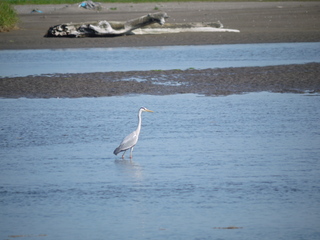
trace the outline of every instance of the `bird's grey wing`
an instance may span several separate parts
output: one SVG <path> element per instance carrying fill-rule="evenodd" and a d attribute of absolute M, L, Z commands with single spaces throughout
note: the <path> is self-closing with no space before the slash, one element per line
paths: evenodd
<path fill-rule="evenodd" d="M 132 147 L 137 143 L 138 137 L 136 133 L 136 131 L 133 132 L 124 138 L 118 148 L 115 149 L 114 154 L 118 154 L 119 152 L 124 151 Z"/>
<path fill-rule="evenodd" d="M 135 131 L 133 132 L 124 138 L 121 144 L 119 144 L 123 147 L 121 148 L 128 149 L 132 147 L 136 144 L 138 139 L 138 134 L 137 136 L 136 131 Z"/>

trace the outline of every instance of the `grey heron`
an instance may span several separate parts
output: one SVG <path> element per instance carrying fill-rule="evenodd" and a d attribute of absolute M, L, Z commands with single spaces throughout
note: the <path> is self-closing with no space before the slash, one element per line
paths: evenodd
<path fill-rule="evenodd" d="M 132 153 L 133 149 L 136 144 L 138 140 L 141 128 L 142 119 L 141 114 L 142 116 L 142 112 L 154 112 L 144 107 L 142 107 L 139 109 L 138 116 L 138 124 L 137 129 L 123 139 L 119 146 L 119 147 L 116 148 L 113 153 L 116 155 L 121 152 L 124 151 L 122 158 L 123 159 L 126 152 L 126 150 L 130 149 L 130 160 L 132 157 Z"/>

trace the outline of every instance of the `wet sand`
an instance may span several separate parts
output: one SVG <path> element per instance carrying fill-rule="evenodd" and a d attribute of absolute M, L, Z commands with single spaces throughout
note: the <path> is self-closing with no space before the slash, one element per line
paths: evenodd
<path fill-rule="evenodd" d="M 192 93 L 208 95 L 219 95 L 238 94 L 246 92 L 257 92 L 261 91 L 302 93 L 307 92 L 311 93 L 320 92 L 320 64 L 316 63 L 311 64 L 257 67 L 193 70 L 142 71 L 72 74 L 65 74 L 49 76 L 43 76 L 7 78 L 0 79 L 0 96 L 10 98 L 26 97 L 30 98 L 83 97 L 118 96 L 129 94 L 141 94 L 164 95 L 171 94 Z"/>
<path fill-rule="evenodd" d="M 21 20 L 18 30 L 0 34 L 0 50 L 9 49 L 37 49 L 109 47 L 125 47 L 181 45 L 225 44 L 248 43 L 302 42 L 320 42 L 320 2 L 267 2 L 207 3 L 189 3 L 133 4 L 104 4 L 102 11 L 98 12 L 90 10 L 80 9 L 73 5 L 15 6 Z M 196 93 L 210 95 L 216 95 L 258 91 L 291 92 L 320 92 L 320 64 L 304 64 L 283 66 L 217 69 L 177 71 L 179 70 L 165 71 L 122 72 L 79 74 L 69 74 L 50 76 L 36 76 L 9 78 L 0 78 L 0 97 L 82 97 L 107 96 L 131 94 L 159 94 Z M 99 20 L 106 20 L 121 21 L 139 17 L 148 13 L 157 11 L 166 11 L 170 17 L 167 22 L 175 23 L 188 22 L 212 22 L 221 21 L 225 28 L 238 29 L 241 33 L 187 33 L 152 35 L 141 35 L 107 38 L 44 38 L 48 27 L 67 22 L 77 22 Z M 32 9 L 40 9 L 44 13 L 30 13 Z"/>

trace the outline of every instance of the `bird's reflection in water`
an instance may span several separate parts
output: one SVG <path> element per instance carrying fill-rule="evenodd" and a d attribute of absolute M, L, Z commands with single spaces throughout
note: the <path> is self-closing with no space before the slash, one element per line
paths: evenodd
<path fill-rule="evenodd" d="M 143 173 L 144 168 L 139 165 L 131 160 L 120 159 L 122 160 L 115 160 L 114 162 L 118 170 L 118 174 L 121 180 L 120 184 L 127 195 L 130 196 L 131 201 L 130 208 L 130 212 L 134 216 L 140 216 L 137 218 L 135 218 L 135 225 L 142 236 L 146 234 L 147 228 L 146 226 L 148 222 L 146 217 L 144 213 L 148 212 L 148 207 L 146 207 L 145 201 L 146 199 L 145 194 L 146 188 Z"/>
<path fill-rule="evenodd" d="M 143 180 L 143 170 L 141 166 L 137 163 L 131 160 L 120 159 L 116 159 L 114 162 L 115 164 L 118 168 L 120 172 L 125 174 L 125 176 L 129 176 L 129 177 L 134 179 L 140 182 L 141 181 Z"/>

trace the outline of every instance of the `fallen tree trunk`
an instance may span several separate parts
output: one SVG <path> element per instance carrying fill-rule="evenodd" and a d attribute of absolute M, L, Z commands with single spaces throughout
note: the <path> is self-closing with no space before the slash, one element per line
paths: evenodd
<path fill-rule="evenodd" d="M 138 34 L 159 34 L 168 33 L 191 32 L 239 32 L 239 30 L 233 29 L 225 29 L 220 21 L 208 23 L 165 23 L 165 19 L 169 16 L 163 12 L 159 12 L 150 14 L 124 22 L 110 21 L 102 20 L 104 21 L 99 21 L 80 23 L 67 23 L 54 26 L 49 28 L 45 37 L 107 37 Z"/>
<path fill-rule="evenodd" d="M 134 34 L 157 34 L 172 33 L 193 32 L 240 32 L 239 30 L 235 29 L 228 29 L 224 28 L 222 23 L 219 21 L 217 22 L 208 22 L 182 23 L 164 23 L 166 24 L 160 26 L 156 24 L 152 24 L 145 27 L 136 29 L 131 32 Z"/>
<path fill-rule="evenodd" d="M 46 37 L 83 37 L 106 36 L 117 36 L 131 34 L 133 30 L 144 27 L 151 24 L 157 23 L 161 25 L 165 24 L 165 20 L 169 16 L 163 12 L 159 12 L 146 15 L 139 18 L 134 19 L 124 22 L 109 22 L 105 20 L 101 21 L 82 23 L 69 23 L 57 25 L 49 28 L 45 36 Z"/>

